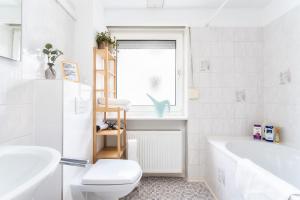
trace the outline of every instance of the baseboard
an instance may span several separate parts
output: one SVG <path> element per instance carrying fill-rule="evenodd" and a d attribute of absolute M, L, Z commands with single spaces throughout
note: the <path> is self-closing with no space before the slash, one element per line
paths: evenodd
<path fill-rule="evenodd" d="M 218 199 L 213 191 L 207 182 L 204 178 L 187 178 L 187 181 L 190 182 L 203 182 L 205 184 L 209 191 L 212 195 L 214 198 L 214 200 L 218 200 Z"/>
<path fill-rule="evenodd" d="M 204 182 L 206 181 L 202 178 L 187 178 L 187 181 L 190 182 Z"/>
<path fill-rule="evenodd" d="M 181 173 L 143 173 L 144 178 L 145 177 L 149 176 L 147 177 L 151 176 L 166 177 L 179 177 L 184 178 L 185 176 L 185 174 Z"/>
<path fill-rule="evenodd" d="M 213 196 L 215 200 L 219 200 L 218 199 L 213 191 L 205 179 L 204 182 L 206 186 L 210 192 Z"/>

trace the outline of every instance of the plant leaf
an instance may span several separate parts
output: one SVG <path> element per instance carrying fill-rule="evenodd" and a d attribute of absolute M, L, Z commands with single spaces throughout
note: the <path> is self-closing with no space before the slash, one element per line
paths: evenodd
<path fill-rule="evenodd" d="M 49 49 L 53 48 L 53 45 L 49 43 L 48 42 L 45 46 L 45 48 L 49 50 Z"/>
<path fill-rule="evenodd" d="M 43 49 L 43 53 L 47 55 L 50 53 L 47 49 Z"/>

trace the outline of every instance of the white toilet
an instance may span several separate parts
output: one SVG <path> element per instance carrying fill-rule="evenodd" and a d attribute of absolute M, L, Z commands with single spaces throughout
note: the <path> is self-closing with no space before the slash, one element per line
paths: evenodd
<path fill-rule="evenodd" d="M 142 176 L 142 171 L 139 165 L 136 161 L 128 160 L 122 160 L 102 159 L 104 160 L 99 160 L 93 165 L 89 167 L 79 176 L 75 179 L 71 186 L 72 194 L 74 200 L 116 200 L 129 194 L 138 184 Z"/>

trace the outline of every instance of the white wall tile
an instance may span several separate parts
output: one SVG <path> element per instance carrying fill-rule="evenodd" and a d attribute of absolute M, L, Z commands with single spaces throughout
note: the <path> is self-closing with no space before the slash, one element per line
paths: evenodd
<path fill-rule="evenodd" d="M 200 159 L 199 150 L 195 149 L 189 149 L 188 158 L 188 165 L 200 165 Z"/>
<path fill-rule="evenodd" d="M 50 42 L 63 51 L 66 58 L 72 59 L 73 48 L 72 45 L 74 43 L 73 39 L 74 27 L 75 23 L 56 2 L 49 0 L 41 2 L 36 0 L 23 1 L 23 16 L 22 20 L 24 25 L 22 28 L 22 60 L 19 62 L 9 60 L 0 57 L 0 118 L 1 122 L 0 127 L 0 143 L 11 143 L 16 144 L 20 141 L 20 144 L 34 144 L 33 135 L 33 111 L 32 107 L 33 103 L 33 92 L 32 79 L 38 79 L 43 77 L 43 69 L 41 70 L 42 63 L 37 49 L 41 49 L 46 42 Z M 56 66 L 58 76 L 60 73 L 59 66 Z M 36 16 L 43 16 L 42 18 Z"/>
<path fill-rule="evenodd" d="M 263 103 L 264 111 L 264 122 L 276 125 L 282 127 L 282 134 L 283 142 L 294 147 L 299 148 L 299 131 L 300 127 L 299 119 L 300 90 L 299 85 L 300 75 L 299 71 L 300 59 L 300 45 L 300 28 L 299 24 L 300 20 L 300 7 L 298 6 L 285 15 L 281 17 L 265 27 L 264 28 L 264 79 L 264 105 Z M 287 70 L 291 70 L 291 82 L 281 85 L 280 82 L 280 73 Z"/>
<path fill-rule="evenodd" d="M 251 135 L 252 122 L 262 123 L 263 112 L 261 112 L 263 100 L 262 93 L 260 89 L 263 76 L 263 50 L 262 46 L 263 38 L 263 33 L 261 28 L 192 28 L 192 34 L 195 80 L 196 85 L 200 88 L 200 99 L 189 104 L 190 113 L 188 123 L 188 153 L 189 157 L 188 164 L 188 179 L 202 179 L 205 166 L 204 160 L 207 149 L 206 140 L 206 136 L 213 135 Z M 198 69 L 202 60 L 207 60 L 210 65 L 209 71 L 202 72 Z M 245 102 L 237 102 L 236 91 L 245 91 Z"/>

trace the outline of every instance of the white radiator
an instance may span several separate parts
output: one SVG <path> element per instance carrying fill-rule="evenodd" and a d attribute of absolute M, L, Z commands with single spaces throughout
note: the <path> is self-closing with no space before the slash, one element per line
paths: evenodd
<path fill-rule="evenodd" d="M 144 173 L 183 173 L 184 167 L 184 152 L 183 148 L 184 144 L 183 137 L 183 133 L 181 130 L 169 131 L 127 131 L 127 139 L 137 139 L 137 153 L 138 161 L 142 168 Z"/>

